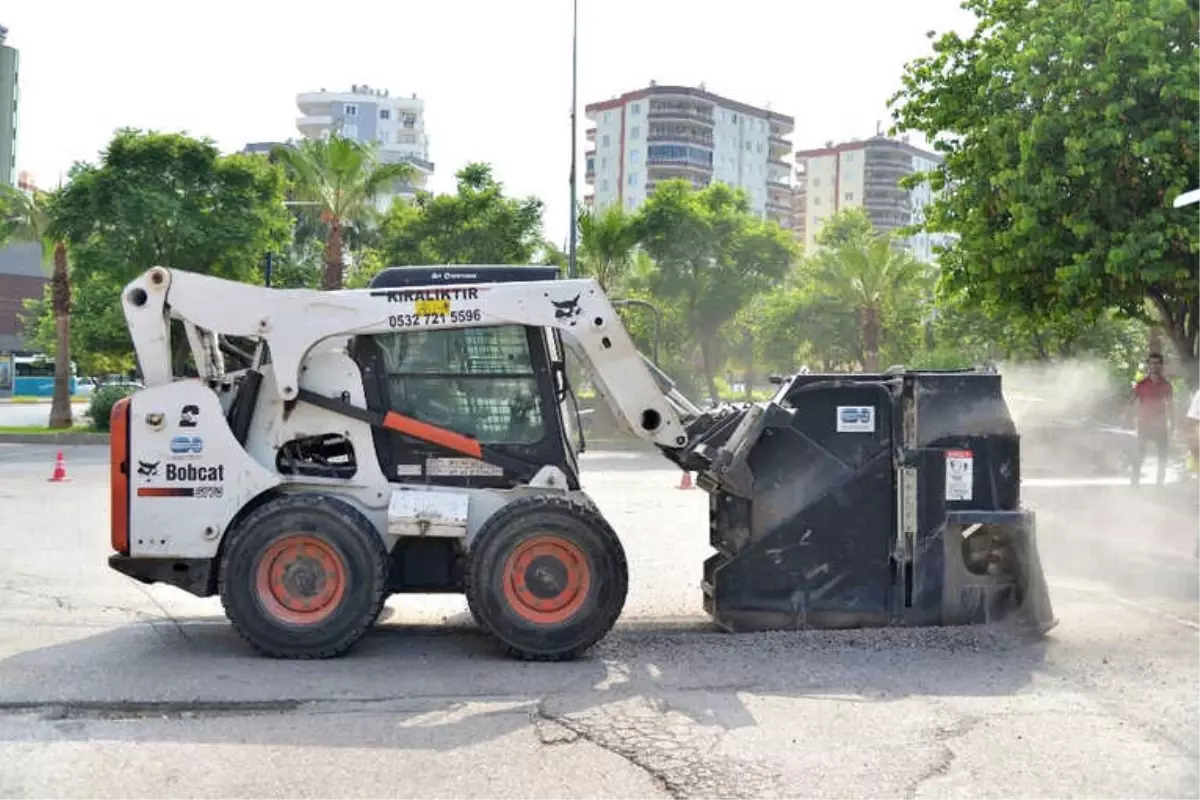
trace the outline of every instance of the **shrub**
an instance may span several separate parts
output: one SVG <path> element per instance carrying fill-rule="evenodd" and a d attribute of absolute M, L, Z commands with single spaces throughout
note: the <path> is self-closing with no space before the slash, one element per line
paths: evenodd
<path fill-rule="evenodd" d="M 131 394 L 136 391 L 136 387 L 128 385 L 103 385 L 96 388 L 90 399 L 87 414 L 96 430 L 107 432 L 110 428 L 110 419 L 112 408 L 118 400 Z"/>

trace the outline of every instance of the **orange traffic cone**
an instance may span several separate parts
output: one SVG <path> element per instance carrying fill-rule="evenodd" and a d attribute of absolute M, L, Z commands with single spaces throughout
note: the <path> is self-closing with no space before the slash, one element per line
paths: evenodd
<path fill-rule="evenodd" d="M 681 478 L 680 485 L 676 488 L 683 490 L 689 490 L 694 488 L 690 472 L 685 471 Z"/>
<path fill-rule="evenodd" d="M 56 461 L 52 477 L 48 479 L 48 482 L 66 482 L 72 480 L 67 476 L 64 453 L 60 449 L 57 453 Z"/>

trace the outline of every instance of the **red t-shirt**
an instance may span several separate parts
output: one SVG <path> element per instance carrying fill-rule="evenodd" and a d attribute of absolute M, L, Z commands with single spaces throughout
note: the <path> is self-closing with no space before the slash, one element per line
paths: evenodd
<path fill-rule="evenodd" d="M 1170 382 L 1164 378 L 1157 382 L 1148 377 L 1137 383 L 1134 388 L 1134 392 L 1137 398 L 1139 427 L 1163 427 L 1166 423 L 1173 390 Z"/>

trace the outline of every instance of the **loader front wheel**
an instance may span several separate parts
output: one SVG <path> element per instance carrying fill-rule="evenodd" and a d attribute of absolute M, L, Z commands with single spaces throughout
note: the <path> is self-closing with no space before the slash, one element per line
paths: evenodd
<path fill-rule="evenodd" d="M 344 654 L 362 638 L 379 614 L 386 596 L 388 558 L 381 539 L 367 519 L 355 507 L 325 494 L 288 495 L 266 502 L 247 516 L 231 533 L 219 569 L 219 590 L 226 613 L 237 632 L 259 651 L 271 657 L 295 659 L 330 658 Z"/>
<path fill-rule="evenodd" d="M 502 645 L 511 656 L 528 660 L 553 661 L 575 658 L 607 634 L 623 610 L 628 582 L 626 555 L 619 540 L 600 514 L 591 506 L 563 496 L 531 496 L 512 501 L 486 521 L 470 545 L 466 575 L 466 593 L 471 613 Z"/>

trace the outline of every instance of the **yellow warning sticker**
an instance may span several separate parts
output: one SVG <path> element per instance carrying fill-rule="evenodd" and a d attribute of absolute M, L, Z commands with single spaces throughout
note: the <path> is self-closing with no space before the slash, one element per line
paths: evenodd
<path fill-rule="evenodd" d="M 448 315 L 450 311 L 450 301 L 447 299 L 432 299 L 428 300 L 415 300 L 415 314 L 419 316 Z"/>

